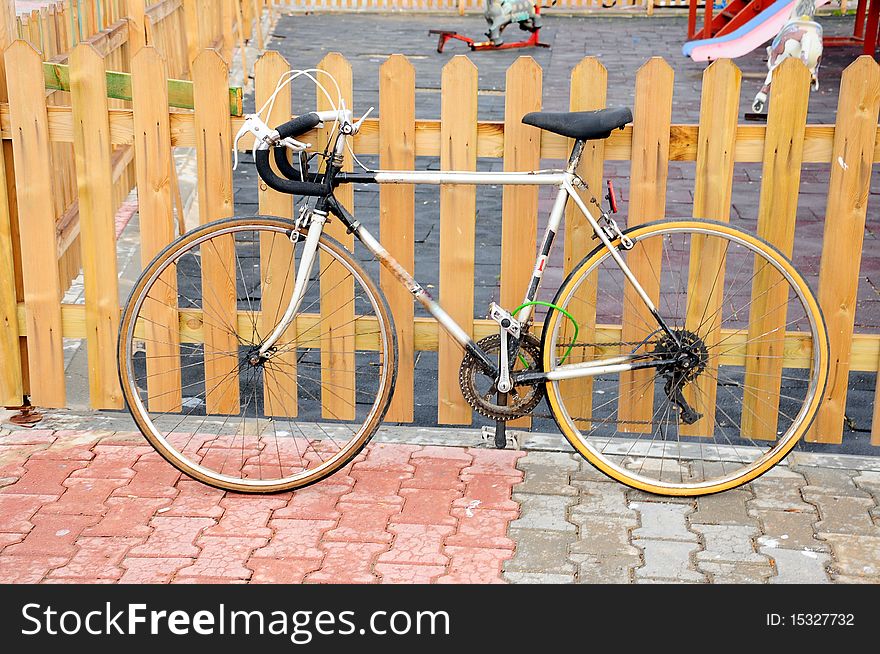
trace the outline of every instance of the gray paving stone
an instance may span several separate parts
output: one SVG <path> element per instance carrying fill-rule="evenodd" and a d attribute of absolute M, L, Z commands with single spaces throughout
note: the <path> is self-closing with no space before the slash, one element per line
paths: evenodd
<path fill-rule="evenodd" d="M 609 477 L 587 461 L 578 455 L 571 455 L 579 461 L 579 469 L 571 475 L 572 481 L 578 480 L 611 483 L 617 484 L 618 482 Z"/>
<path fill-rule="evenodd" d="M 749 563 L 761 564 L 767 562 L 766 558 L 756 552 L 752 540 L 760 534 L 757 528 L 745 525 L 704 525 L 692 524 L 691 528 L 702 536 L 704 540 L 704 550 L 695 555 L 699 567 L 703 561 L 714 562 Z"/>
<path fill-rule="evenodd" d="M 510 523 L 510 528 L 570 532 L 574 534 L 576 530 L 576 526 L 565 519 L 569 508 L 574 502 L 573 498 L 558 495 L 538 494 L 522 494 L 517 492 L 512 495 L 514 500 L 521 504 L 521 513 L 519 518 Z"/>
<path fill-rule="evenodd" d="M 572 496 L 578 494 L 578 490 L 569 483 L 569 473 L 555 467 L 544 465 L 530 465 L 526 467 L 521 467 L 525 473 L 523 482 L 516 486 L 517 493 L 533 494 L 566 495 Z M 519 460 L 524 461 L 532 454 Z"/>
<path fill-rule="evenodd" d="M 749 509 L 772 509 L 779 510 L 812 511 L 814 506 L 805 502 L 801 494 L 801 488 L 805 482 L 799 475 L 797 477 L 769 478 L 765 476 L 750 483 L 751 490 L 754 492 L 755 498 L 747 504 Z"/>
<path fill-rule="evenodd" d="M 728 524 L 752 524 L 757 525 L 756 519 L 748 514 L 746 502 L 753 498 L 751 492 L 745 490 L 735 489 L 721 493 L 697 498 L 697 509 L 690 517 L 690 523 L 695 524 L 723 525 Z"/>
<path fill-rule="evenodd" d="M 505 572 L 503 576 L 508 582 L 516 584 L 570 584 L 574 583 L 575 579 L 574 575 L 512 572 Z"/>
<path fill-rule="evenodd" d="M 639 539 L 632 541 L 634 545 L 642 550 L 645 564 L 635 570 L 635 577 L 637 581 L 645 579 L 666 580 L 680 582 L 702 583 L 707 581 L 706 577 L 692 568 L 691 563 L 691 555 L 699 549 L 699 545 L 695 543 Z"/>
<path fill-rule="evenodd" d="M 577 537 L 574 533 L 559 531 L 532 529 L 509 529 L 509 537 L 517 543 L 515 555 L 504 564 L 504 572 L 533 572 L 547 574 L 575 574 L 575 565 L 568 560 L 569 549 Z"/>
<path fill-rule="evenodd" d="M 597 515 L 615 516 L 635 518 L 637 513 L 628 505 L 626 497 L 626 488 L 620 484 L 610 484 L 599 482 L 580 480 L 576 480 L 571 483 L 580 491 L 578 504 L 571 511 L 571 520 L 576 522 L 576 516 L 587 515 Z"/>
<path fill-rule="evenodd" d="M 767 583 L 778 584 L 801 584 L 810 583 L 825 584 L 830 582 L 825 569 L 830 559 L 828 554 L 806 550 L 789 550 L 761 547 L 760 551 L 770 557 L 771 561 L 775 567 L 777 574 L 769 579 Z"/>
<path fill-rule="evenodd" d="M 720 562 L 700 562 L 699 567 L 704 573 L 708 573 L 713 584 L 758 584 L 765 583 L 767 579 L 775 574 L 774 568 L 770 564 L 768 559 L 764 564 Z"/>
<path fill-rule="evenodd" d="M 579 470 L 580 466 L 580 462 L 574 458 L 574 455 L 563 452 L 544 452 L 535 451 L 527 453 L 528 455 L 519 459 L 517 463 L 517 467 L 522 470 L 527 472 L 534 468 L 552 468 L 562 472 L 574 472 Z"/>
<path fill-rule="evenodd" d="M 857 534 L 880 537 L 880 527 L 875 525 L 869 512 L 875 506 L 872 498 L 842 497 L 820 494 L 805 494 L 806 498 L 816 503 L 821 519 L 816 525 L 816 531 L 820 534 L 832 533 L 847 534 Z"/>
<path fill-rule="evenodd" d="M 876 583 L 880 583 L 880 537 L 859 536 L 844 534 L 827 534 L 825 536 L 831 548 L 833 561 L 831 568 L 831 573 L 859 577 L 868 577 L 873 579 Z"/>
<path fill-rule="evenodd" d="M 692 510 L 690 506 L 675 504 L 631 502 L 629 507 L 639 512 L 641 526 L 633 531 L 633 539 L 651 539 L 677 541 L 697 541 L 697 535 L 688 530 L 687 517 Z"/>
<path fill-rule="evenodd" d="M 804 494 L 827 494 L 839 496 L 870 498 L 870 493 L 857 487 L 853 479 L 855 472 L 847 470 L 805 466 L 798 469 L 806 476 L 807 484 L 803 490 Z"/>
<path fill-rule="evenodd" d="M 637 521 L 633 518 L 581 514 L 578 521 L 579 538 L 570 548 L 570 559 L 578 565 L 577 579 L 579 583 L 630 583 L 632 575 L 632 570 L 642 564 L 641 551 L 630 544 L 630 530 L 637 526 Z"/>
<path fill-rule="evenodd" d="M 759 539 L 759 543 L 771 548 L 792 549 L 809 549 L 815 551 L 825 551 L 829 549 L 827 543 L 817 538 L 813 527 L 818 520 L 818 512 L 799 512 L 758 509 L 754 511 L 761 525 L 762 535 Z"/>
<path fill-rule="evenodd" d="M 657 495 L 645 492 L 637 489 L 627 488 L 626 493 L 628 502 L 673 504 L 680 504 L 684 505 L 695 506 L 695 500 L 689 497 L 667 496 Z"/>

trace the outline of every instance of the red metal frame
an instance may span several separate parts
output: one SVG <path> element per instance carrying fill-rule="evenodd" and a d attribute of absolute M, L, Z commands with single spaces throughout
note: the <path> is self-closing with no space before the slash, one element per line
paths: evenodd
<path fill-rule="evenodd" d="M 450 30 L 443 30 L 431 29 L 428 34 L 435 34 L 439 36 L 437 50 L 438 53 L 442 53 L 448 40 L 458 40 L 466 43 L 472 51 L 499 50 L 530 47 L 540 47 L 549 48 L 550 44 L 541 42 L 539 37 L 540 29 L 534 30 L 528 39 L 521 41 L 506 43 L 499 45 L 495 45 L 490 41 L 483 41 L 479 42 L 466 36 Z M 536 14 L 540 14 L 541 10 L 541 6 L 536 4 L 535 8 Z"/>

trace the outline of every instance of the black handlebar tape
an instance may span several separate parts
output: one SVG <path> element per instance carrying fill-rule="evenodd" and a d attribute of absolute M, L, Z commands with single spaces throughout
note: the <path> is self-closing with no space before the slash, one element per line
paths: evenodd
<path fill-rule="evenodd" d="M 287 148 L 281 147 L 276 147 L 274 150 L 274 158 L 276 166 L 282 176 L 294 181 L 301 181 L 301 172 L 295 168 L 293 166 L 288 159 L 288 152 Z"/>
<path fill-rule="evenodd" d="M 331 191 L 328 185 L 321 183 L 286 180 L 275 174 L 270 165 L 269 149 L 255 151 L 256 168 L 260 176 L 269 187 L 281 193 L 308 196 L 321 196 L 328 195 Z"/>
<path fill-rule="evenodd" d="M 315 112 L 304 114 L 285 123 L 276 128 L 281 138 L 295 138 L 310 131 L 322 122 L 317 114 Z"/>

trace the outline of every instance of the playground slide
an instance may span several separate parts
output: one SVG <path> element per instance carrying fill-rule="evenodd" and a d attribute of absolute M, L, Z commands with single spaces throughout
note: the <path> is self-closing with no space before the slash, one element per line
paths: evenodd
<path fill-rule="evenodd" d="M 725 36 L 688 42 L 683 46 L 682 51 L 685 56 L 689 56 L 695 61 L 707 61 L 723 58 L 737 58 L 749 53 L 774 38 L 788 19 L 797 0 L 778 0 L 776 2 L 736 30 Z M 831 0 L 816 0 L 816 9 L 826 4 Z"/>

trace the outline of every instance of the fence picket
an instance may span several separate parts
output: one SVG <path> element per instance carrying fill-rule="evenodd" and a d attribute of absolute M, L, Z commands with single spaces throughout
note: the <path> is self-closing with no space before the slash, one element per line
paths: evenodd
<path fill-rule="evenodd" d="M 134 142 L 137 177 L 138 206 L 141 241 L 141 262 L 144 267 L 175 238 L 172 198 L 172 160 L 165 61 L 153 46 L 142 47 L 132 60 L 132 87 L 135 133 Z M 177 361 L 180 353 L 177 277 L 172 268 L 160 277 L 161 284 L 153 287 L 155 295 L 143 306 L 144 323 L 143 328 L 147 335 L 147 349 L 146 354 L 148 403 L 151 411 L 181 411 L 182 395 L 180 371 L 168 365 L 169 361 Z"/>
<path fill-rule="evenodd" d="M 606 106 L 607 90 L 607 70 L 596 57 L 586 57 L 574 68 L 571 78 L 570 107 L 571 111 L 587 111 L 601 109 Z M 595 245 L 593 229 L 574 203 L 570 201 L 566 209 L 563 276 L 567 276 L 573 268 Z M 577 297 L 578 302 L 570 303 L 569 309 L 579 326 L 580 341 L 584 343 L 595 343 L 597 286 L 595 272 L 581 285 Z M 587 183 L 594 195 L 601 192 L 605 151 L 605 139 L 598 139 L 586 142 L 577 172 Z M 566 382 L 566 404 L 571 407 L 571 415 L 587 417 L 592 411 L 593 377 L 585 377 Z M 582 362 L 595 357 L 591 348 L 576 348 L 571 351 L 568 361 L 572 363 Z M 562 328 L 565 342 L 574 337 L 573 326 L 567 321 Z M 591 423 L 585 419 L 575 422 L 582 429 L 589 429 Z M 590 196 L 582 191 L 577 191 L 586 201 Z M 573 147 L 574 140 L 569 140 L 569 147 Z"/>
<path fill-rule="evenodd" d="M 354 279 L 338 265 L 330 266 L 332 259 L 325 253 L 321 253 L 321 270 L 331 266 L 321 277 L 320 284 L 322 317 L 326 326 L 322 331 L 321 361 L 322 369 L 322 414 L 325 418 L 346 420 L 354 418 L 356 385 L 355 364 L 355 342 Z M 346 107 L 352 107 L 352 70 L 350 65 L 340 53 L 330 53 L 321 60 L 318 68 L 327 72 L 338 82 Z M 354 250 L 354 239 L 339 221 L 334 220 L 325 228 L 325 233 L 337 240 L 350 250 Z M 350 184 L 337 189 L 336 198 L 350 211 L 354 210 L 354 190 Z M 318 93 L 318 110 L 327 110 L 331 108 L 322 93 Z M 351 153 L 345 152 L 344 170 L 352 170 Z M 329 126 L 322 131 L 318 143 L 326 143 L 329 137 Z"/>
<path fill-rule="evenodd" d="M 663 218 L 665 214 L 674 70 L 661 58 L 655 56 L 638 70 L 636 81 L 628 227 Z M 650 433 L 654 395 L 654 384 L 650 381 L 655 373 L 651 370 L 638 370 L 621 374 L 618 413 L 620 431 Z M 660 288 L 660 241 L 639 244 L 627 254 L 627 262 L 632 271 L 654 303 L 658 304 Z M 630 284 L 626 284 L 624 288 L 622 341 L 638 343 L 645 339 L 654 320 L 649 311 Z"/>
<path fill-rule="evenodd" d="M 0 367 L 0 406 L 14 406 L 21 402 L 24 393 L 21 338 L 18 327 L 17 306 L 19 296 L 17 282 L 20 278 L 16 270 L 17 249 L 15 189 L 11 142 L 0 142 L 0 358 L 4 363 Z M 0 52 L 15 39 L 15 20 L 14 3 L 9 0 L 4 0 L 0 5 Z M 0 103 L 8 102 L 6 83 L 7 76 L 4 59 L 0 56 Z"/>
<path fill-rule="evenodd" d="M 502 203 L 502 246 L 500 302 L 506 308 L 511 311 L 523 301 L 532 277 L 531 267 L 527 262 L 534 261 L 537 235 L 538 191 L 537 186 L 507 186 L 503 188 Z M 541 110 L 542 90 L 542 70 L 532 57 L 522 56 L 508 68 L 506 75 L 504 154 L 503 167 L 505 171 L 537 170 L 540 166 L 541 130 L 525 125 L 520 121 L 525 114 Z M 527 427 L 532 423 L 529 417 L 509 422 L 511 426 Z"/>
<path fill-rule="evenodd" d="M 111 149 L 104 59 L 90 44 L 82 43 L 71 52 L 71 94 L 74 123 L 74 146 L 79 204 L 80 238 L 85 288 L 90 407 L 100 409 L 122 408 L 123 402 L 118 382 L 115 351 L 119 320 L 119 303 L 114 212 L 112 196 L 113 179 L 111 164 Z"/>
<path fill-rule="evenodd" d="M 205 50 L 197 56 L 193 64 L 194 98 L 198 169 L 198 191 L 200 218 L 202 224 L 234 215 L 233 205 L 230 116 L 227 100 L 228 70 L 220 55 L 214 50 Z M 204 305 L 205 378 L 223 380 L 207 392 L 205 400 L 208 413 L 223 414 L 237 414 L 240 408 L 238 376 L 233 373 L 238 363 L 238 356 L 223 353 L 238 351 L 237 326 L 237 290 L 229 278 L 235 275 L 234 237 L 230 235 L 219 239 L 211 239 L 215 247 L 202 253 L 202 281 L 203 293 L 212 299 Z M 252 334 L 246 334 L 244 338 L 251 340 Z"/>
<path fill-rule="evenodd" d="M 291 275 L 290 264 L 293 259 L 293 245 L 289 238 L 276 234 L 261 234 L 260 261 L 262 299 L 262 311 L 260 323 L 260 333 L 265 336 L 271 333 L 288 306 L 294 286 L 289 279 Z M 297 351 L 295 347 L 286 352 L 284 347 L 280 347 L 274 358 L 279 360 L 279 366 L 265 366 L 264 371 L 264 403 L 266 415 L 292 417 L 296 416 L 298 411 L 296 375 L 297 367 Z M 272 95 L 280 78 L 291 69 L 289 64 L 279 53 L 272 51 L 263 55 L 255 64 L 255 98 L 257 107 L 262 107 Z M 291 218 L 293 214 L 293 197 L 271 190 L 261 182 L 259 186 L 259 210 L 261 214 Z M 274 127 L 291 119 L 291 99 L 289 87 L 276 96 L 272 112 L 267 119 L 267 123 Z M 296 338 L 296 326 L 295 321 L 283 335 L 279 345 Z"/>
<path fill-rule="evenodd" d="M 786 102 L 771 103 L 768 116 L 758 215 L 758 234 L 788 256 L 792 255 L 803 152 L 803 141 L 809 97 L 809 71 L 799 60 L 789 59 L 773 72 L 773 92 L 776 98 L 784 98 Z M 752 285 L 747 356 L 742 414 L 742 435 L 754 439 L 773 440 L 777 438 L 777 426 L 779 414 L 779 393 L 783 366 L 782 355 L 784 345 L 789 287 L 775 269 L 765 265 L 756 270 Z"/>
<path fill-rule="evenodd" d="M 819 283 L 818 299 L 823 310 L 830 341 L 830 372 L 823 402 L 813 428 L 808 436 L 813 442 L 841 443 L 845 413 L 861 256 L 853 255 L 862 252 L 872 167 L 872 152 L 874 148 L 880 103 L 880 68 L 870 56 L 862 56 L 850 65 L 842 74 L 834 139 Z M 880 445 L 880 412 L 875 404 L 872 442 Z M 880 400 L 880 377 L 876 396 Z"/>
<path fill-rule="evenodd" d="M 729 222 L 734 168 L 733 156 L 739 107 L 741 72 L 731 60 L 719 60 L 712 63 L 703 74 L 700 120 L 698 136 L 693 217 Z M 700 235 L 691 237 L 685 327 L 701 337 L 711 353 L 718 342 L 721 331 L 723 292 L 726 266 L 726 249 L 721 241 Z M 718 358 L 712 358 L 694 384 L 685 385 L 684 393 L 689 404 L 704 416 L 691 425 L 681 424 L 679 428 L 681 435 L 700 436 L 713 436 L 715 424 Z"/>
<path fill-rule="evenodd" d="M 381 115 L 379 141 L 380 169 L 410 170 L 415 168 L 415 70 L 403 55 L 392 55 L 380 68 L 380 107 Z M 392 312 L 397 332 L 399 366 L 394 395 L 386 419 L 395 422 L 409 422 L 413 421 L 414 305 L 412 294 L 384 267 L 381 272 L 381 285 Z M 383 244 L 405 269 L 412 274 L 414 270 L 415 197 L 413 185 L 381 185 L 380 190 L 380 234 Z"/>
<path fill-rule="evenodd" d="M 440 303 L 451 317 L 470 335 L 473 331 L 474 299 L 473 288 L 475 245 L 476 190 L 474 186 L 446 185 L 440 188 Z M 443 67 L 441 79 L 441 109 L 440 142 L 441 170 L 475 170 L 477 158 L 477 129 L 478 79 L 476 66 L 465 56 L 459 54 Z M 459 382 L 459 371 L 462 355 L 461 347 L 443 332 L 438 341 L 438 422 L 445 424 L 471 424 L 471 408 L 462 400 Z"/>
<path fill-rule="evenodd" d="M 57 252 L 52 180 L 53 172 L 45 95 L 42 79 L 42 63 L 40 54 L 24 41 L 18 40 L 8 47 L 5 53 L 6 70 L 16 72 L 7 76 L 7 85 L 17 198 L 19 215 L 26 215 L 29 219 L 19 222 L 20 242 L 38 244 L 21 261 L 24 284 L 25 316 L 31 399 L 34 403 L 44 407 L 61 408 L 66 403 L 60 298 L 61 288 L 56 257 Z"/>

